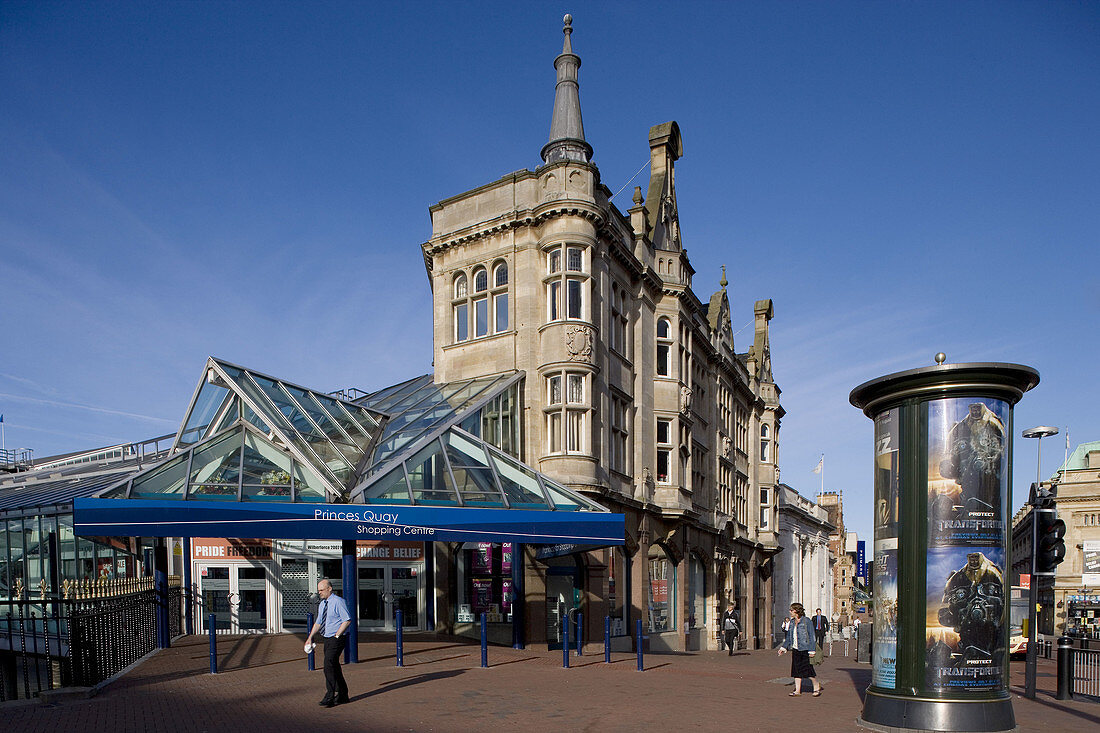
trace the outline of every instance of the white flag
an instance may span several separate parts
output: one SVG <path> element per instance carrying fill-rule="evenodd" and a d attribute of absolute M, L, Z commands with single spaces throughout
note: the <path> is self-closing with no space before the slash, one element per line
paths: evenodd
<path fill-rule="evenodd" d="M 823 468 L 823 455 L 812 472 L 815 474 L 820 474 Z"/>

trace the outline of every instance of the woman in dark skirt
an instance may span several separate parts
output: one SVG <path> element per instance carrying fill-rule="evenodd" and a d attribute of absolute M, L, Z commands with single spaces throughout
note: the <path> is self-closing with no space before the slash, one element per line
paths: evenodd
<path fill-rule="evenodd" d="M 805 615 L 805 609 L 801 603 L 793 603 L 790 607 L 792 614 L 791 622 L 788 627 L 785 640 L 778 650 L 778 654 L 782 655 L 790 650 L 792 656 L 791 675 L 794 679 L 794 691 L 788 694 L 793 697 L 801 695 L 802 678 L 810 678 L 814 689 L 812 695 L 818 698 L 822 691 L 809 657 L 816 647 L 816 638 L 812 622 Z"/>

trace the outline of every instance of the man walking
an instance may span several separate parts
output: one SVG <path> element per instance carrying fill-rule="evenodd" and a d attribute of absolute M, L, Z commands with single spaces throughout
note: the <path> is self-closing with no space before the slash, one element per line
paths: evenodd
<path fill-rule="evenodd" d="M 727 607 L 721 618 L 721 626 L 723 633 L 724 641 L 730 656 L 733 656 L 735 650 L 738 644 L 739 632 L 739 623 L 735 606 L 733 602 L 730 602 Z"/>
<path fill-rule="evenodd" d="M 307 647 L 311 644 L 315 633 L 319 632 L 324 639 L 324 672 L 326 680 L 326 695 L 318 704 L 329 708 L 349 702 L 348 688 L 341 669 L 340 656 L 346 647 L 347 639 L 345 633 L 350 625 L 351 619 L 345 602 L 340 596 L 334 595 L 331 583 L 328 579 L 322 579 L 317 586 L 318 593 L 321 599 L 318 612 L 320 617 L 311 630 L 306 641 Z"/>
<path fill-rule="evenodd" d="M 820 608 L 818 608 L 815 615 L 812 619 L 817 645 L 823 649 L 826 634 L 829 629 L 829 623 L 828 618 L 823 615 Z"/>

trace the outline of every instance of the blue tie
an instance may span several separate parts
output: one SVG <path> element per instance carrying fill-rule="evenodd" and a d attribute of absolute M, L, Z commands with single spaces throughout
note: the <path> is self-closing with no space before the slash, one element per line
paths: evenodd
<path fill-rule="evenodd" d="M 328 602 L 326 598 L 323 603 L 323 607 L 321 617 L 319 623 L 321 627 L 322 631 L 322 636 L 326 636 L 326 626 L 325 626 L 328 607 Z"/>

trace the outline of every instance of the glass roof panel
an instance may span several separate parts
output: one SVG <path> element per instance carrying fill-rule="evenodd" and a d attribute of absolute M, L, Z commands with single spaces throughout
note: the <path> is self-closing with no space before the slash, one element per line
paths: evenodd
<path fill-rule="evenodd" d="M 457 498 L 439 441 L 432 441 L 405 462 L 412 498 L 415 503 L 432 500 L 456 503 Z"/>
<path fill-rule="evenodd" d="M 453 431 L 449 431 L 443 438 L 457 489 L 462 497 L 464 503 L 488 503 L 500 506 L 505 503 L 502 498 L 483 446 Z"/>
<path fill-rule="evenodd" d="M 295 460 L 293 473 L 295 501 L 302 502 L 325 502 L 327 499 L 323 484 Z"/>
<path fill-rule="evenodd" d="M 147 473 L 134 478 L 130 494 L 131 498 L 184 499 L 184 488 L 187 477 L 188 451 L 175 456 Z"/>
<path fill-rule="evenodd" d="M 242 499 L 256 498 L 262 500 L 280 496 L 285 501 L 289 501 L 291 496 L 291 472 L 293 468 L 293 461 L 289 455 L 267 442 L 250 433 L 246 433 L 244 440 L 243 471 L 242 481 L 243 485 Z"/>
<path fill-rule="evenodd" d="M 356 403 L 387 413 L 392 412 L 389 408 L 405 395 L 427 383 L 431 383 L 432 379 L 431 375 L 422 375 L 407 381 L 381 389 L 356 401 Z"/>
<path fill-rule="evenodd" d="M 380 503 L 410 504 L 410 496 L 404 472 L 400 463 L 396 468 L 380 478 L 371 488 L 367 495 L 366 499 Z"/>
<path fill-rule="evenodd" d="M 542 479 L 547 491 L 556 509 L 573 510 L 577 510 L 582 508 L 581 500 L 569 490 L 543 475 Z M 584 508 L 590 508 L 586 505 Z"/>
<path fill-rule="evenodd" d="M 243 429 L 238 428 L 194 450 L 191 462 L 190 493 L 208 493 L 219 494 L 226 493 L 223 488 L 231 487 L 233 496 L 237 494 L 237 488 L 240 478 L 240 453 Z"/>
<path fill-rule="evenodd" d="M 206 380 L 206 371 L 204 371 L 204 377 L 202 386 L 188 415 L 176 447 L 185 448 L 198 442 L 207 434 L 207 430 L 222 408 L 230 392 L 226 387 L 214 384 Z"/>
<path fill-rule="evenodd" d="M 535 472 L 526 466 L 518 462 L 494 452 L 490 452 L 494 464 L 501 482 L 502 488 L 510 503 L 514 505 L 536 506 L 545 509 L 548 505 L 540 488 Z"/>

